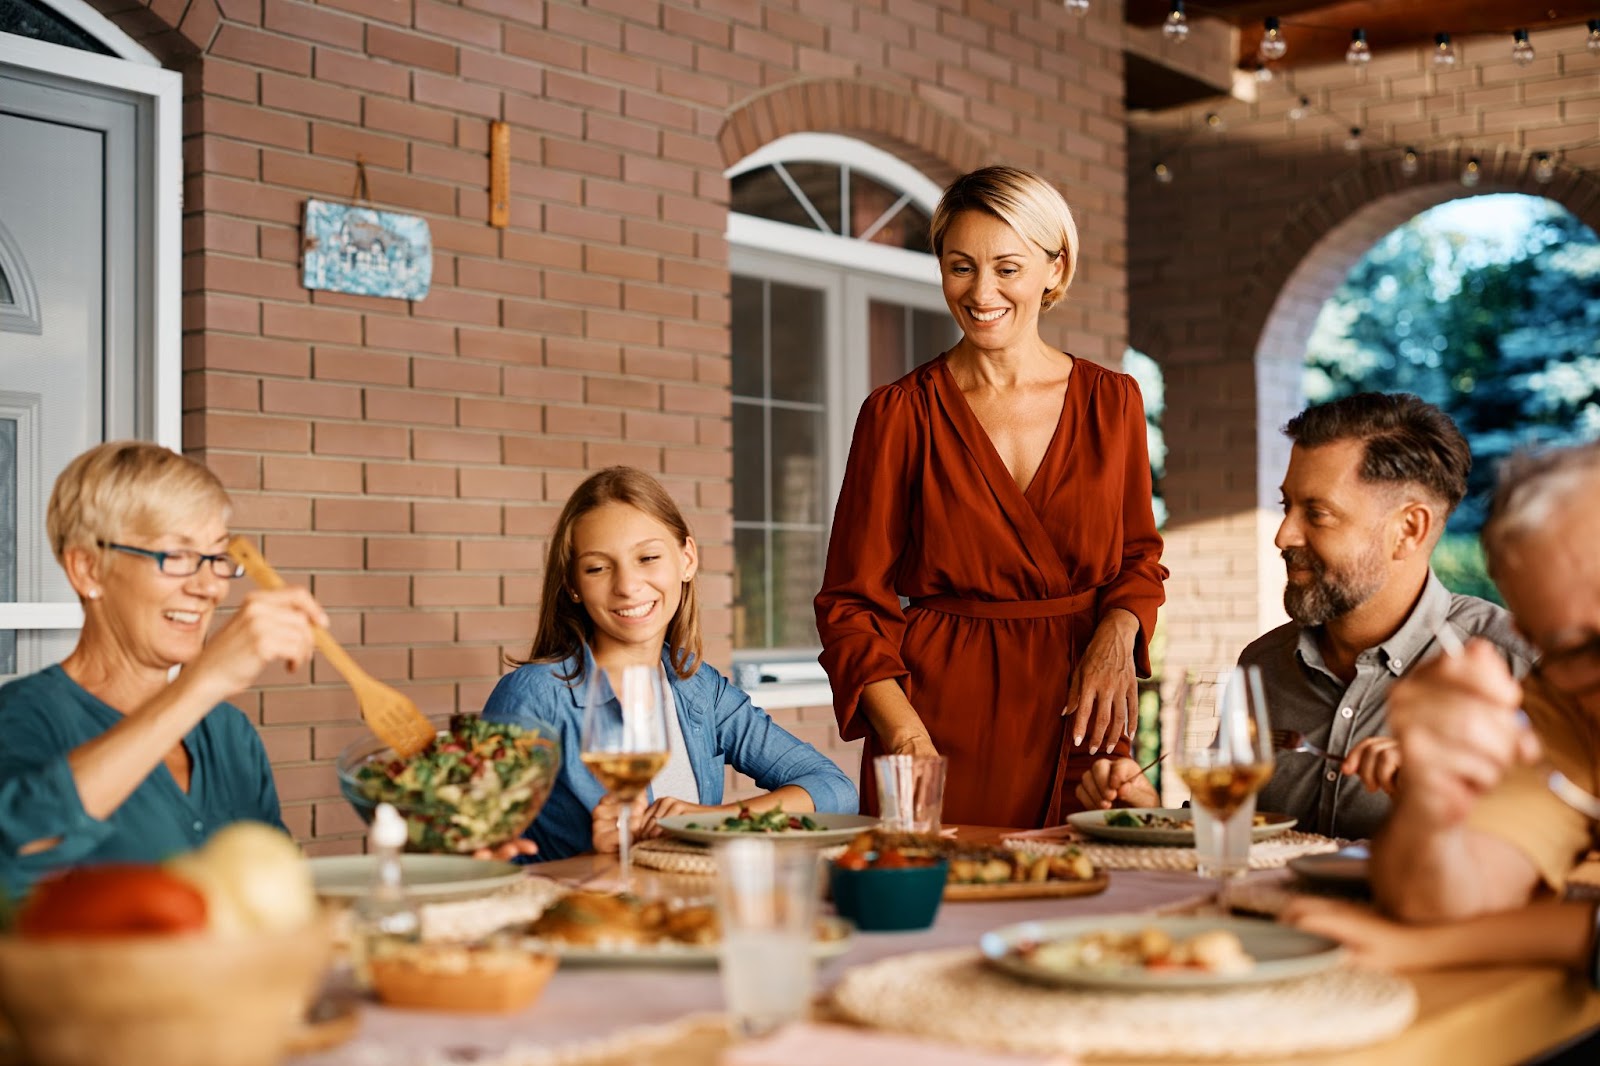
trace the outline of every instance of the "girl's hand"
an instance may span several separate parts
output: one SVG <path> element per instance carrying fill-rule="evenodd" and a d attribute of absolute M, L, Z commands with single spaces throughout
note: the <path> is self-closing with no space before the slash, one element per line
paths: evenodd
<path fill-rule="evenodd" d="M 1134 644 L 1139 625 L 1132 614 L 1122 609 L 1113 609 L 1100 621 L 1071 678 L 1068 698 L 1061 715 L 1072 717 L 1071 728 L 1074 745 L 1088 744 L 1088 752 L 1109 751 L 1130 731 L 1130 723 L 1136 720 L 1137 686 L 1133 657 Z"/>
<path fill-rule="evenodd" d="M 536 855 L 538 850 L 537 845 L 529 839 L 520 837 L 493 848 L 481 848 L 472 853 L 473 859 L 509 862 L 519 857 Z"/>
<path fill-rule="evenodd" d="M 1290 903 L 1280 916 L 1282 922 L 1340 941 L 1347 948 L 1356 964 L 1367 968 L 1393 971 L 1429 969 L 1439 965 L 1431 950 L 1433 930 L 1429 927 L 1405 925 L 1380 917 L 1369 908 L 1341 901 L 1302 896 Z"/>
<path fill-rule="evenodd" d="M 618 816 L 623 804 L 613 793 L 607 793 L 592 811 L 592 826 L 593 850 L 598 853 L 617 853 L 620 849 L 620 841 L 618 833 Z M 630 835 L 636 839 L 646 806 L 646 793 L 641 793 L 631 805 L 630 820 Z"/>
<path fill-rule="evenodd" d="M 201 653 L 183 672 L 190 683 L 205 685 L 222 700 L 251 687 L 266 664 L 282 661 L 292 673 L 310 660 L 314 650 L 313 625 L 328 626 L 328 617 L 307 589 L 293 586 L 274 590 L 254 590 L 247 594 L 236 613 L 207 642 Z"/>
<path fill-rule="evenodd" d="M 736 813 L 737 805 L 716 806 L 696 804 L 674 797 L 661 797 L 649 805 L 634 825 L 635 838 L 640 840 L 649 839 L 663 835 L 659 822 L 662 818 L 686 814 L 705 814 L 713 822 Z"/>

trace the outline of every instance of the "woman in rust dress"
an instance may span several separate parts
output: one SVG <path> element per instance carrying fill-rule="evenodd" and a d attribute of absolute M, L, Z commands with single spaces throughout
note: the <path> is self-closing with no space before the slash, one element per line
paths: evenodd
<path fill-rule="evenodd" d="M 865 737 L 861 790 L 864 810 L 877 809 L 871 758 L 886 752 L 943 754 L 949 759 L 943 821 L 1013 827 L 1055 824 L 1077 807 L 1072 787 L 1097 753 L 1124 752 L 1136 709 L 1136 671 L 1148 675 L 1148 646 L 1166 575 L 1153 513 L 1142 401 L 1133 379 L 1051 348 L 1038 335 L 1038 315 L 1062 299 L 1076 267 L 1078 235 L 1066 203 L 1047 181 L 1011 167 L 989 167 L 958 179 L 946 191 L 933 218 L 932 237 L 948 305 L 964 336 L 951 350 L 868 397 L 858 418 L 816 609 L 842 737 Z"/>

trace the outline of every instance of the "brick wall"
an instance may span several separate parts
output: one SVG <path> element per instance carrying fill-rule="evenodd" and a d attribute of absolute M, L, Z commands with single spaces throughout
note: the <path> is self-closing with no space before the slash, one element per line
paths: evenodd
<path fill-rule="evenodd" d="M 1121 30 L 1116 4 L 1074 21 L 1056 0 L 592 0 L 95 0 L 97 6 L 185 75 L 184 446 L 219 472 L 236 498 L 235 528 L 261 536 L 267 556 L 330 609 L 334 632 L 366 667 L 434 713 L 479 708 L 509 652 L 530 639 L 545 536 L 561 501 L 589 469 L 624 461 L 657 473 L 684 507 L 702 545 L 708 657 L 726 670 L 731 645 L 731 530 L 727 164 L 790 129 L 858 134 L 943 178 L 977 162 L 1006 161 L 1037 169 L 1061 183 L 1080 215 L 1084 258 L 1071 302 L 1046 320 L 1056 342 L 1097 361 L 1119 360 L 1127 336 Z M 290 827 L 317 852 L 357 847 L 358 824 L 338 797 L 330 759 L 361 730 L 352 700 L 320 660 L 309 677 L 274 673 L 242 701 L 269 743 Z M 361 157 L 374 205 L 426 216 L 436 241 L 432 294 L 416 304 L 302 290 L 298 259 L 303 200 L 350 197 Z M 489 120 L 511 123 L 512 223 L 504 232 L 486 226 Z M 779 712 L 805 736 L 840 747 L 825 710 Z"/>
<path fill-rule="evenodd" d="M 1600 230 L 1600 189 L 1586 168 L 1600 166 L 1600 63 L 1585 50 L 1582 26 L 1535 33 L 1539 58 L 1526 69 L 1512 64 L 1506 37 L 1456 40 L 1461 58 L 1454 70 L 1436 72 L 1423 48 L 1377 55 L 1363 71 L 1340 64 L 1302 69 L 1260 86 L 1256 102 L 1222 99 L 1161 115 L 1133 115 L 1129 157 L 1131 344 L 1160 361 L 1166 374 L 1167 410 L 1168 596 L 1169 664 L 1202 666 L 1230 663 L 1247 641 L 1281 621 L 1282 565 L 1270 543 L 1279 520 L 1277 490 L 1289 452 L 1277 428 L 1302 406 L 1301 375 L 1305 345 L 1321 306 L 1361 255 L 1386 232 L 1429 207 L 1472 193 L 1523 192 L 1555 199 Z M 1533 153 L 1579 145 L 1561 157 L 1555 181 L 1541 185 L 1533 178 Z M 1482 181 L 1472 191 L 1459 184 L 1459 170 L 1472 155 L 1483 161 Z M 1420 149 L 1420 173 L 1409 178 L 1400 171 L 1400 149 L 1408 144 Z M 1351 125 L 1363 127 L 1364 151 L 1352 156 L 1343 149 Z M 1162 186 L 1150 174 L 1158 160 L 1173 169 L 1175 181 Z M 1296 121 L 1288 116 L 1301 94 L 1311 98 L 1310 114 Z M 1206 129 L 1203 115 L 1214 110 L 1227 121 L 1221 134 Z"/>

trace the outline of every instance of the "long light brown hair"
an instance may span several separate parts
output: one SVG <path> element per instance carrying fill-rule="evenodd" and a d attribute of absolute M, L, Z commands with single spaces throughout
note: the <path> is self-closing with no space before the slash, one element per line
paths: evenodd
<path fill-rule="evenodd" d="M 630 505 L 660 522 L 670 530 L 681 549 L 691 536 L 680 510 L 663 486 L 646 472 L 630 467 L 613 465 L 590 476 L 569 497 L 550 537 L 538 627 L 528 657 L 520 660 L 507 656 L 507 663 L 513 666 L 564 661 L 575 656 L 579 659 L 572 675 L 557 675 L 567 681 L 575 681 L 583 672 L 582 648 L 594 639 L 594 624 L 583 604 L 573 598 L 575 561 L 574 530 L 580 518 L 612 502 Z M 697 668 L 704 652 L 698 612 L 697 576 L 683 583 L 682 598 L 665 634 L 673 668 L 680 679 L 689 679 Z"/>

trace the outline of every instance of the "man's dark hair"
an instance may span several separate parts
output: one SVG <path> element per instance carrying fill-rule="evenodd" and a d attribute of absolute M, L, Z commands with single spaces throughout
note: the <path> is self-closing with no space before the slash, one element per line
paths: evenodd
<path fill-rule="evenodd" d="M 1365 446 L 1359 475 L 1368 482 L 1411 483 L 1426 489 L 1453 510 L 1465 496 L 1471 463 L 1470 448 L 1457 426 L 1444 411 L 1412 394 L 1365 392 L 1307 408 L 1284 425 L 1283 432 L 1298 445 L 1309 448 L 1346 440 L 1361 440 Z"/>

